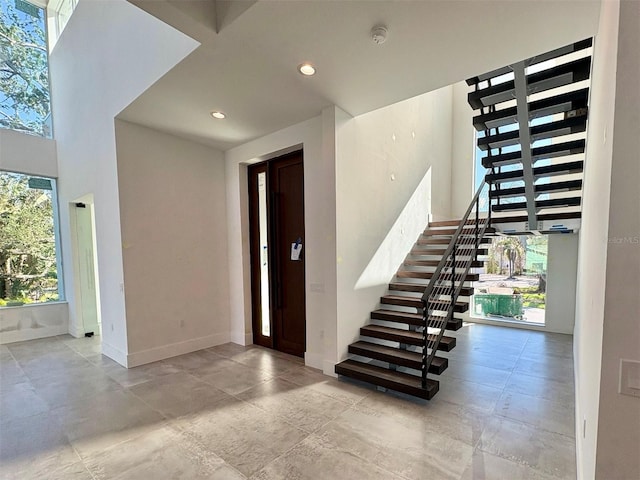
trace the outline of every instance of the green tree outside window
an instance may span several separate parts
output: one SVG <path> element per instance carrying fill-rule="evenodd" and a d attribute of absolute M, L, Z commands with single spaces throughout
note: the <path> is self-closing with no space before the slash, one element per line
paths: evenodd
<path fill-rule="evenodd" d="M 51 138 L 50 115 L 50 100 L 47 47 L 44 10 L 22 0 L 3 0 L 0 4 L 0 127 Z"/>

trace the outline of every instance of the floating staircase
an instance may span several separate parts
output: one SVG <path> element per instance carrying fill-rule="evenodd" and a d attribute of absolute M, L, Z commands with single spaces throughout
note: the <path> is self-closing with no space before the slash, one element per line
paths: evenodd
<path fill-rule="evenodd" d="M 571 232 L 579 228 L 583 169 L 586 140 L 592 39 L 588 39 L 467 80 L 473 90 L 468 95 L 469 104 L 477 113 L 472 121 L 478 133 L 477 147 L 484 154 L 480 162 L 488 170 L 463 219 L 430 223 L 411 250 L 389 285 L 388 293 L 380 297 L 380 308 L 371 312 L 371 323 L 360 328 L 361 339 L 347 347 L 351 357 L 335 366 L 335 373 L 425 399 L 431 399 L 439 390 L 439 382 L 427 375 L 440 375 L 447 369 L 449 360 L 442 354 L 456 347 L 456 338 L 445 333 L 460 329 L 463 321 L 455 315 L 469 310 L 469 297 L 474 293 L 472 283 L 480 277 L 470 269 L 483 267 L 481 256 L 486 255 L 492 235 L 538 234 Z"/>
<path fill-rule="evenodd" d="M 488 169 L 485 181 L 491 185 L 492 224 L 500 233 L 519 234 L 551 232 L 573 232 L 580 227 L 582 178 L 586 140 L 592 39 L 587 39 L 567 46 L 467 80 L 473 90 L 468 95 L 469 104 L 477 112 L 472 121 L 478 133 L 477 145 L 482 154 L 482 165 Z"/>
<path fill-rule="evenodd" d="M 432 398 L 438 390 L 438 381 L 429 379 L 423 389 L 420 373 L 423 367 L 423 352 L 425 348 L 423 305 L 422 296 L 433 278 L 446 283 L 446 288 L 430 301 L 429 326 L 425 339 L 430 346 L 427 352 L 449 352 L 455 347 L 457 339 L 442 333 L 446 331 L 454 331 L 462 328 L 462 319 L 452 316 L 469 310 L 469 297 L 474 293 L 470 282 L 478 280 L 478 274 L 469 273 L 469 268 L 482 266 L 483 262 L 477 259 L 476 254 L 485 254 L 494 229 L 483 229 L 477 240 L 480 248 L 476 249 L 475 225 L 464 226 L 457 238 L 461 243 L 456 250 L 456 265 L 459 273 L 437 271 L 447 250 L 441 246 L 449 246 L 455 234 L 460 221 L 431 222 L 396 273 L 396 278 L 389 285 L 388 293 L 380 298 L 380 308 L 371 312 L 371 323 L 360 328 L 361 340 L 349 346 L 348 352 L 355 356 L 335 366 L 336 373 L 411 395 L 426 399 Z M 427 373 L 438 375 L 444 372 L 448 365 L 448 358 L 434 354 Z M 459 288 L 458 294 L 451 298 L 451 285 Z"/>

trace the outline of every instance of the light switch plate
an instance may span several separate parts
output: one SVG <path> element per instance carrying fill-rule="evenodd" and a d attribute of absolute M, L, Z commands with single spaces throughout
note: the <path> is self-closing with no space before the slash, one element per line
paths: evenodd
<path fill-rule="evenodd" d="M 620 370 L 619 393 L 625 395 L 640 397 L 640 361 L 625 359 L 620 359 Z"/>

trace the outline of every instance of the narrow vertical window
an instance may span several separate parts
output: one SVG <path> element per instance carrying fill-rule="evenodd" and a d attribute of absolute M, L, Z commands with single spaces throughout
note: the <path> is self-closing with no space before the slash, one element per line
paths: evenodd
<path fill-rule="evenodd" d="M 267 196 L 266 179 L 266 173 L 261 171 L 258 175 L 258 198 L 259 220 L 260 269 L 261 315 L 261 333 L 265 336 L 270 336 L 269 276 L 268 233 Z"/>

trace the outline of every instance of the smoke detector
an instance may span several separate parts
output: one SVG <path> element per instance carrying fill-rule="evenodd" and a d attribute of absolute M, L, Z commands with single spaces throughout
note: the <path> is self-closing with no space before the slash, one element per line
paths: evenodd
<path fill-rule="evenodd" d="M 388 31 L 387 26 L 379 25 L 372 28 L 371 33 L 371 37 L 374 43 L 379 45 L 384 43 L 387 39 Z"/>

